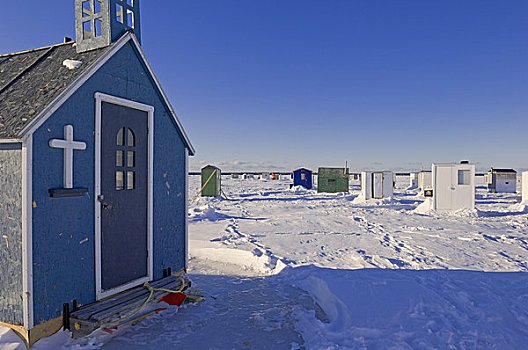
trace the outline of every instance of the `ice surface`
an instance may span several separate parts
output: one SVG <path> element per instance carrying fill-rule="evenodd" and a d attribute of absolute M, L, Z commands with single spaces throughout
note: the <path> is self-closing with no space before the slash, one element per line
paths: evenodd
<path fill-rule="evenodd" d="M 409 178 L 399 178 L 390 200 L 360 201 L 359 186 L 353 184 L 349 194 L 327 194 L 301 188 L 289 188 L 290 180 L 264 181 L 250 179 L 242 181 L 223 177 L 222 186 L 229 199 L 200 198 L 190 203 L 189 216 L 190 277 L 196 292 L 205 295 L 205 302 L 185 306 L 178 311 L 170 310 L 149 318 L 112 336 L 98 332 L 84 339 L 72 340 L 63 332 L 38 342 L 35 349 L 165 349 L 182 348 L 205 349 L 485 349 L 523 349 L 528 342 L 528 212 L 517 194 L 489 194 L 484 187 L 477 187 L 476 210 L 446 213 L 430 212 L 430 206 L 416 189 L 408 189 Z M 200 176 L 191 176 L 189 198 L 199 191 Z"/>

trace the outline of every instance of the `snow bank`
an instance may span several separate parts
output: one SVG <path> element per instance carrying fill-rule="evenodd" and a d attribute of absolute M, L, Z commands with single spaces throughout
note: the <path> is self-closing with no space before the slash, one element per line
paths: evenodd
<path fill-rule="evenodd" d="M 374 206 L 378 205 L 382 205 L 389 204 L 394 202 L 392 197 L 393 196 L 380 199 L 371 198 L 367 200 L 363 194 L 364 193 L 361 193 L 350 202 L 353 204 L 359 204 L 364 205 L 366 204 Z"/>
<path fill-rule="evenodd" d="M 256 272 L 261 275 L 269 275 L 278 274 L 286 266 L 280 259 L 273 261 L 273 259 L 259 250 L 251 251 L 218 247 L 196 247 L 196 243 L 191 243 L 194 248 L 192 250 L 192 258 L 198 258 L 207 264 L 212 262 L 230 265 L 234 265 L 244 270 L 248 270 Z"/>
<path fill-rule="evenodd" d="M 353 204 L 364 204 L 366 201 L 366 199 L 363 193 L 360 193 L 360 194 L 350 202 Z"/>
<path fill-rule="evenodd" d="M 515 212 L 520 213 L 528 213 L 528 205 L 520 203 L 515 204 L 511 205 L 508 208 L 509 211 L 513 213 Z"/>
<path fill-rule="evenodd" d="M 335 348 L 342 347 L 356 349 L 365 348 L 398 349 L 433 348 L 524 348 L 528 339 L 528 295 L 524 289 L 528 279 L 528 273 L 492 273 L 457 270 L 424 270 L 420 271 L 375 269 L 351 270 L 327 269 L 306 266 L 284 270 L 283 277 L 296 286 L 308 292 L 325 312 L 328 319 L 318 319 L 313 311 L 298 309 L 296 313 L 298 330 L 302 333 L 308 349 Z"/>
<path fill-rule="evenodd" d="M 478 217 L 479 213 L 477 209 L 462 209 L 454 211 L 437 211 L 433 210 L 433 198 L 427 196 L 424 201 L 415 208 L 411 213 L 422 214 L 434 214 L 440 216 L 444 216 L 469 217 Z"/>
<path fill-rule="evenodd" d="M 432 207 L 432 198 L 428 197 L 411 212 L 419 214 L 425 214 L 429 213 L 433 210 Z"/>
<path fill-rule="evenodd" d="M 188 214 L 189 221 L 200 221 L 204 220 L 213 221 L 228 219 L 231 217 L 229 216 L 218 212 L 215 208 L 209 204 L 203 204 L 205 205 L 200 205 L 189 209 Z"/>
<path fill-rule="evenodd" d="M 300 185 L 296 185 L 298 186 L 293 186 L 290 188 L 286 190 L 295 194 L 300 195 L 313 194 L 317 193 L 313 188 L 311 189 L 307 189 L 304 187 Z"/>

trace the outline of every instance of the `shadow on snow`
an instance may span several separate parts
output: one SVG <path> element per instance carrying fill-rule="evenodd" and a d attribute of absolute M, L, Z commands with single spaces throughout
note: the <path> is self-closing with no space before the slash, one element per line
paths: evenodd
<path fill-rule="evenodd" d="M 173 314 L 163 314 L 147 319 L 105 344 L 105 349 L 142 349 L 146 344 L 157 349 L 187 348 L 202 349 L 233 349 L 256 348 L 262 349 L 321 348 L 340 346 L 353 349 L 374 348 L 489 348 L 511 349 L 523 348 L 528 341 L 528 273 L 516 272 L 489 272 L 458 270 L 393 270 L 376 268 L 353 270 L 319 268 L 314 266 L 302 266 L 294 268 L 287 268 L 276 276 L 248 278 L 233 276 L 205 275 L 191 275 L 194 291 L 207 296 L 204 302 L 188 305 Z"/>

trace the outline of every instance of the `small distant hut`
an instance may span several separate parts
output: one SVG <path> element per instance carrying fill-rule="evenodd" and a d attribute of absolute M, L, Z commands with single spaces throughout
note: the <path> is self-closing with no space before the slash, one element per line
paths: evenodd
<path fill-rule="evenodd" d="M 361 172 L 361 190 L 363 195 L 365 199 L 372 199 L 370 198 L 378 199 L 390 197 L 393 195 L 393 188 L 394 184 L 393 179 L 393 173 L 389 171 L 380 171 L 376 172 Z"/>
<path fill-rule="evenodd" d="M 239 174 L 237 174 L 233 173 L 232 175 L 231 173 L 231 178 L 235 179 L 239 179 Z"/>
<path fill-rule="evenodd" d="M 419 173 L 417 172 L 411 172 L 409 178 L 409 187 L 412 188 L 417 188 L 418 186 L 418 177 Z"/>
<path fill-rule="evenodd" d="M 427 189 L 432 189 L 432 171 L 423 171 L 423 170 L 418 173 L 418 186 L 419 190 L 423 191 Z"/>
<path fill-rule="evenodd" d="M 524 171 L 522 174 L 522 203 L 528 205 L 528 171 Z"/>
<path fill-rule="evenodd" d="M 317 180 L 318 184 L 317 189 L 318 192 L 326 192 L 330 193 L 345 192 L 349 191 L 349 168 L 318 168 L 318 175 Z"/>
<path fill-rule="evenodd" d="M 517 172 L 512 169 L 496 169 L 492 168 L 485 176 L 485 182 L 488 188 L 488 192 L 511 193 L 516 193 L 516 182 Z"/>
<path fill-rule="evenodd" d="M 463 209 L 474 209 L 475 205 L 475 165 L 464 163 L 458 164 L 432 164 L 432 171 L 433 205 L 433 209 L 439 211 L 453 211 Z"/>
<path fill-rule="evenodd" d="M 293 171 L 292 178 L 293 176 L 293 186 L 302 186 L 306 188 L 307 189 L 311 189 L 312 187 L 312 171 L 304 168 L 300 168 L 298 169 Z"/>
<path fill-rule="evenodd" d="M 221 195 L 221 170 L 213 165 L 208 165 L 201 169 L 201 185 L 203 188 L 200 196 L 216 197 Z"/>

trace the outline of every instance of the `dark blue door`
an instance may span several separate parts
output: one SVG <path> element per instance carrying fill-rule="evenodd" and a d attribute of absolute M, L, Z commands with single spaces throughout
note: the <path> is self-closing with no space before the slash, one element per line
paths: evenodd
<path fill-rule="evenodd" d="M 101 284 L 102 290 L 108 290 L 147 276 L 148 272 L 148 137 L 148 112 L 109 103 L 102 102 L 101 131 L 101 195 L 100 199 L 101 211 Z"/>

